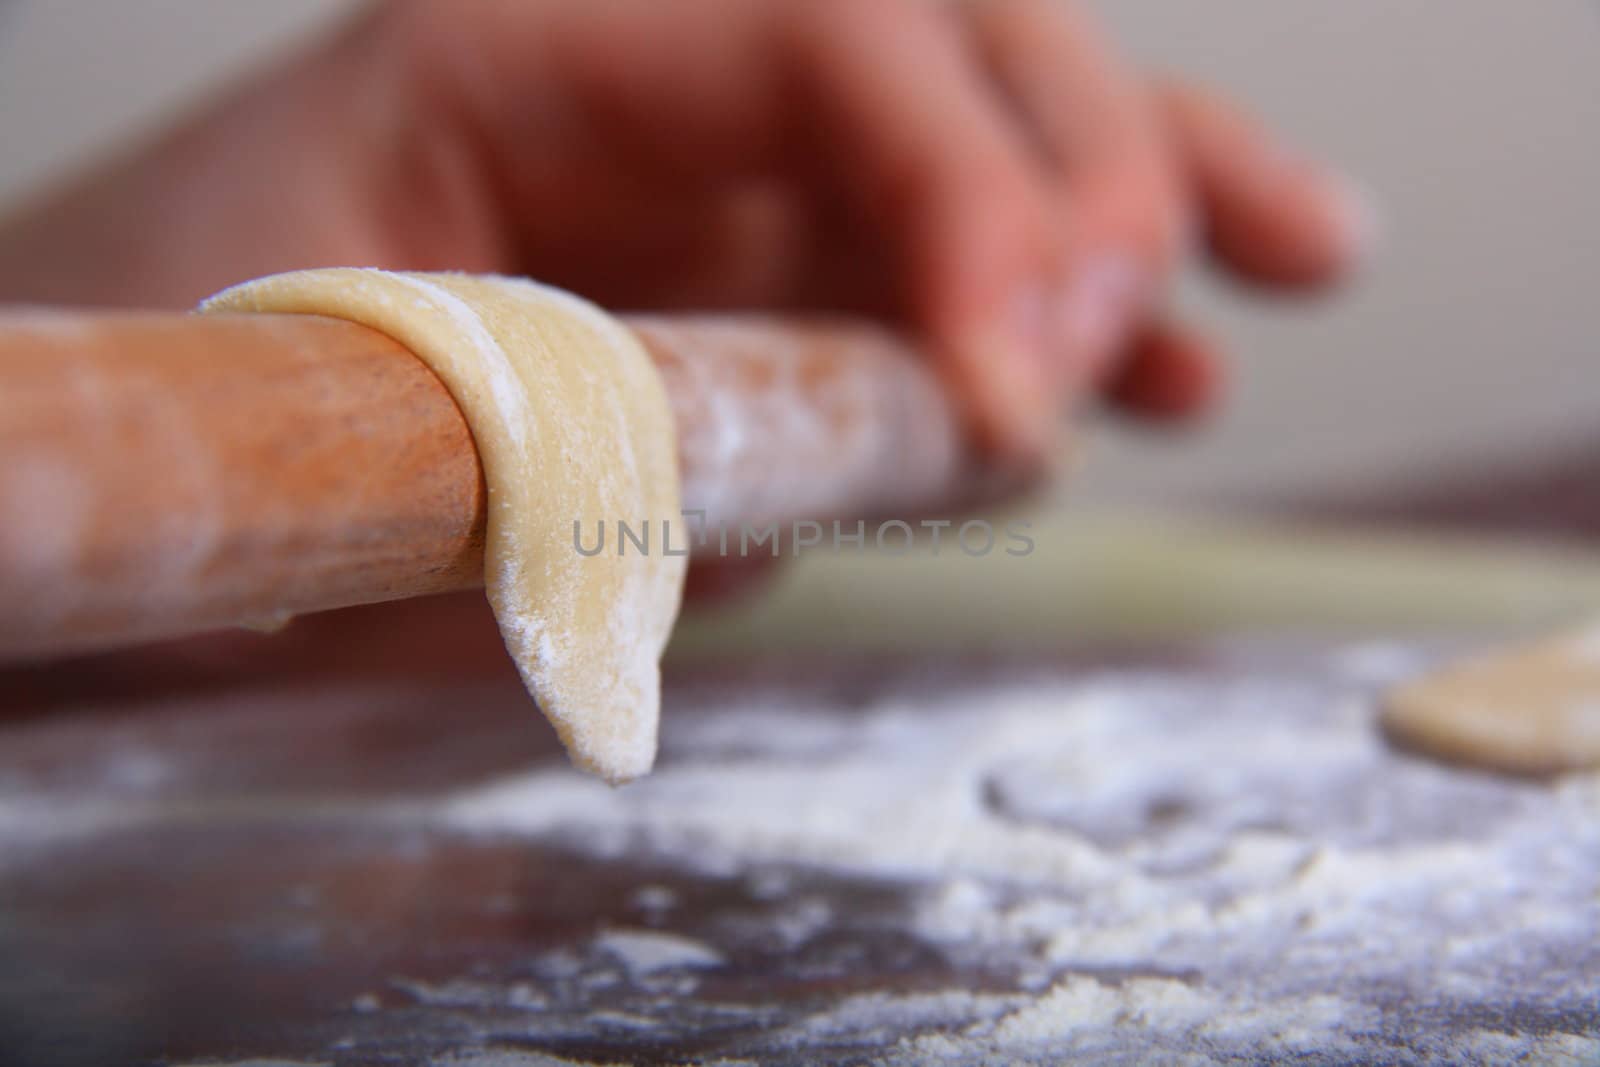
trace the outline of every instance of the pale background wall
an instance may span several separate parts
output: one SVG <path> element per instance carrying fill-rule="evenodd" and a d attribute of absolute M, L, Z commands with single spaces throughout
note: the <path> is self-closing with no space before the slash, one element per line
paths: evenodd
<path fill-rule="evenodd" d="M 1341 161 L 1373 189 L 1389 225 L 1381 256 L 1362 284 L 1337 302 L 1316 308 L 1263 306 L 1212 287 L 1196 286 L 1186 295 L 1196 314 L 1233 339 L 1238 386 L 1225 417 L 1206 434 L 1178 439 L 1101 434 L 1075 496 L 1092 500 L 1234 496 L 1426 482 L 1442 468 L 1478 469 L 1574 442 L 1600 440 L 1600 14 L 1594 0 L 1205 0 L 1105 0 L 1099 5 L 1134 53 L 1151 62 L 1212 80 L 1243 95 L 1302 145 Z M 23 190 L 137 132 L 244 66 L 343 15 L 353 3 L 332 0 L 0 0 L 0 208 Z"/>

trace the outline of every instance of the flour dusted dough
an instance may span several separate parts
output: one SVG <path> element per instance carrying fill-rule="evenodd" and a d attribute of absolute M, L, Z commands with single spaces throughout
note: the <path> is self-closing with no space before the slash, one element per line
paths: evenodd
<path fill-rule="evenodd" d="M 1393 689 L 1383 699 L 1384 726 L 1398 738 L 1438 757 L 1474 765 L 1520 773 L 1540 774 L 1600 766 L 1600 627 L 1469 659 Z"/>
<path fill-rule="evenodd" d="M 654 760 L 659 710 L 659 659 L 679 607 L 685 559 L 662 551 L 664 523 L 681 524 L 674 429 L 665 391 L 649 358 L 628 331 L 595 307 L 567 293 L 522 280 L 449 274 L 407 274 L 355 269 L 323 269 L 264 278 L 227 290 L 203 304 L 204 312 L 320 313 L 373 326 L 409 347 L 440 377 L 464 413 L 479 452 L 488 492 L 486 586 L 505 641 L 528 687 L 578 766 L 615 783 L 645 774 Z M 574 548 L 573 520 L 583 522 L 586 546 L 593 543 L 595 523 L 647 524 L 653 538 L 649 553 L 608 551 L 585 557 Z"/>

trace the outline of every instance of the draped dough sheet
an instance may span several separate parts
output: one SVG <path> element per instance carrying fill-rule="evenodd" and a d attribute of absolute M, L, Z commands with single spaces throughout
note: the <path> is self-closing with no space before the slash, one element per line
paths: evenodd
<path fill-rule="evenodd" d="M 488 493 L 486 587 L 504 639 L 528 688 L 578 766 L 616 783 L 645 774 L 654 762 L 659 712 L 659 660 L 678 610 L 686 560 L 661 551 L 664 522 L 681 522 L 675 436 L 667 396 L 654 366 L 632 334 L 593 305 L 562 291 L 517 279 L 449 274 L 409 274 L 357 269 L 323 269 L 263 278 L 222 292 L 201 306 L 205 312 L 269 312 L 319 314 L 351 320 L 380 330 L 407 346 L 439 376 L 462 410 L 479 450 Z M 576 549 L 573 521 L 581 521 L 590 545 L 596 523 L 646 523 L 655 539 L 646 553 L 615 547 L 588 557 Z"/>

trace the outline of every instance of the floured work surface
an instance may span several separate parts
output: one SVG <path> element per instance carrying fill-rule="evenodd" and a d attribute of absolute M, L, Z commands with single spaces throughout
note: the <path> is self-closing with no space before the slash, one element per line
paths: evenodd
<path fill-rule="evenodd" d="M 1190 1051 L 1202 1062 L 1594 1062 L 1600 1058 L 1600 778 L 1513 779 L 1453 769 L 1389 749 L 1376 727 L 1372 694 L 1422 661 L 1411 646 L 1192 645 L 1126 655 L 964 660 L 946 655 L 769 661 L 669 675 L 659 771 L 620 792 L 577 775 L 527 728 L 524 699 L 481 606 L 466 600 L 370 611 L 335 643 L 324 620 L 301 620 L 262 653 L 248 636 L 192 645 L 166 659 L 102 658 L 95 669 L 16 671 L 5 678 L 8 699 L 47 715 L 0 718 L 0 1036 L 15 1062 L 190 1062 L 271 1057 L 306 1063 L 757 1062 L 761 1063 L 1144 1062 Z M 417 638 L 405 613 L 434 613 Z"/>

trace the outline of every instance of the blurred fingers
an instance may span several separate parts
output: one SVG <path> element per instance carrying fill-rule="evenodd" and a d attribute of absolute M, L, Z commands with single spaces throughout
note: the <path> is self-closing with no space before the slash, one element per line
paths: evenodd
<path fill-rule="evenodd" d="M 1051 313 L 1059 345 L 1057 357 L 1070 388 L 1082 389 L 1101 375 L 1171 271 L 1185 222 L 1173 171 L 1142 80 L 1121 59 L 1116 50 L 1080 6 L 1048 0 L 971 0 L 964 9 L 989 71 L 1011 111 L 1051 173 L 1056 210 L 1063 223 Z"/>
<path fill-rule="evenodd" d="M 1370 249 L 1376 230 L 1370 203 L 1348 179 L 1296 157 L 1232 103 L 1209 91 L 1179 83 L 1167 83 L 1155 92 L 1183 165 L 1202 208 L 1208 240 L 1215 256 L 1241 278 L 1264 285 L 1303 288 L 1325 285 L 1350 272 Z"/>
<path fill-rule="evenodd" d="M 803 93 L 795 109 L 808 120 L 806 146 L 827 168 L 839 193 L 890 246 L 909 318 L 931 337 L 954 394 L 964 402 L 981 439 L 999 453 L 1025 458 L 1042 457 L 1055 434 L 1060 400 L 1049 357 L 1049 206 L 1041 172 L 974 61 L 955 22 L 941 6 L 912 0 L 815 0 L 794 7 L 795 81 Z"/>

